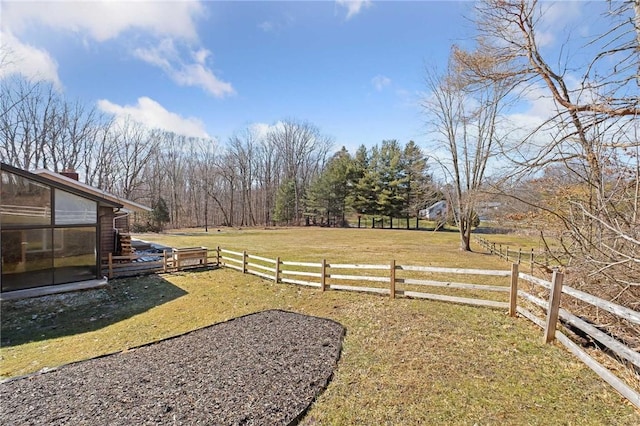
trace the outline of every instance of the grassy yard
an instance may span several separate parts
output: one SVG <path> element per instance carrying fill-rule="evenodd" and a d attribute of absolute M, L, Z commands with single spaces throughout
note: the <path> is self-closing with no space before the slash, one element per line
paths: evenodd
<path fill-rule="evenodd" d="M 465 425 L 509 424 L 640 425 L 640 416 L 618 394 L 560 346 L 541 344 L 541 330 L 525 320 L 510 318 L 500 311 L 433 302 L 333 291 L 322 293 L 318 290 L 271 282 L 226 269 L 110 281 L 110 288 L 70 295 L 2 303 L 2 339 L 0 375 L 10 377 L 129 348 L 253 312 L 278 308 L 337 320 L 347 328 L 341 360 L 332 382 L 303 420 L 304 425 L 456 424 Z M 428 265 L 506 269 L 506 262 L 483 254 L 458 252 L 456 234 L 413 231 L 313 229 L 249 230 L 223 230 L 207 234 L 189 231 L 163 235 L 145 235 L 141 238 L 178 247 L 200 245 L 238 250 L 269 257 L 279 256 L 291 260 L 385 263 L 394 257 L 398 263 Z"/>

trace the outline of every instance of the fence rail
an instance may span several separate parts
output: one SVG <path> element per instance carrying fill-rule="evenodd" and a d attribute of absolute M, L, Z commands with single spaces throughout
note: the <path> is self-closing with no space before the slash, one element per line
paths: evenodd
<path fill-rule="evenodd" d="M 211 250 L 204 247 L 167 250 L 152 261 L 135 262 L 149 255 L 119 256 L 109 256 L 103 266 L 109 277 L 136 274 L 143 272 L 171 272 L 189 268 L 216 265 L 251 274 L 280 283 L 285 283 L 318 288 L 322 291 L 330 290 L 363 292 L 388 296 L 393 299 L 398 296 L 411 298 L 432 300 L 498 309 L 507 309 L 511 316 L 521 315 L 543 328 L 543 341 L 549 342 L 555 339 L 562 344 L 635 406 L 640 409 L 640 394 L 626 384 L 583 350 L 557 328 L 559 320 L 576 328 L 606 348 L 621 360 L 640 369 L 640 354 L 618 340 L 561 307 L 560 300 L 563 294 L 604 310 L 634 324 L 640 324 L 640 313 L 573 288 L 563 285 L 563 274 L 555 270 L 551 282 L 520 271 L 518 262 L 512 263 L 511 270 L 491 270 L 452 268 L 397 264 L 393 259 L 387 264 L 351 264 L 331 263 L 324 259 L 320 262 L 305 262 L 276 259 L 219 248 Z M 424 274 L 467 276 L 492 276 L 510 279 L 503 285 L 495 285 L 460 282 L 449 280 L 425 279 Z M 508 300 L 504 301 L 493 298 L 477 298 L 458 295 L 429 293 L 418 291 L 409 286 L 443 288 L 460 292 L 508 293 Z M 549 298 L 545 300 L 531 293 L 518 288 L 521 280 L 549 292 Z M 518 301 L 526 301 L 542 312 L 545 319 L 539 316 Z M 372 286 L 356 285 L 365 282 Z M 505 256 L 509 259 L 509 251 L 505 250 Z M 356 284 L 344 285 L 345 281 Z"/>
<path fill-rule="evenodd" d="M 204 247 L 190 247 L 167 250 L 162 253 L 147 254 L 149 253 L 121 256 L 115 256 L 111 253 L 101 261 L 101 273 L 111 279 L 116 277 L 120 277 L 143 274 L 148 274 L 160 272 L 172 272 L 195 268 L 201 268 L 219 264 L 217 259 L 219 256 L 217 250 L 211 250 Z"/>
<path fill-rule="evenodd" d="M 520 247 L 516 249 L 510 248 L 510 246 L 499 243 L 492 242 L 480 237 L 475 237 L 476 242 L 491 254 L 504 259 L 508 262 L 520 264 L 525 263 L 529 265 L 530 273 L 533 274 L 535 266 L 547 269 L 559 266 L 565 266 L 569 261 L 568 255 L 564 252 L 547 250 L 524 249 Z"/>
<path fill-rule="evenodd" d="M 640 313 L 616 304 L 563 285 L 563 274 L 555 270 L 551 282 L 519 271 L 519 263 L 513 263 L 510 270 L 490 270 L 451 268 L 411 265 L 397 265 L 393 260 L 386 264 L 349 264 L 331 263 L 324 259 L 320 262 L 283 261 L 279 258 L 271 259 L 242 252 L 235 252 L 217 248 L 220 265 L 252 274 L 277 282 L 308 286 L 328 290 L 351 291 L 379 294 L 394 298 L 398 296 L 421 299 L 426 299 L 499 309 L 508 309 L 510 315 L 514 316 L 518 313 L 543 328 L 543 342 L 557 340 L 635 406 L 640 409 L 640 394 L 629 386 L 583 350 L 557 328 L 560 320 L 578 329 L 598 342 L 620 359 L 640 368 L 640 354 L 616 339 L 560 307 L 560 295 L 564 294 L 605 310 L 635 324 L 640 323 Z M 503 285 L 493 285 L 397 276 L 402 273 L 508 277 L 510 282 Z M 406 288 L 397 288 L 403 286 L 423 286 L 452 289 L 462 291 L 508 293 L 508 301 L 463 297 L 455 295 L 427 293 Z M 545 300 L 518 288 L 519 281 L 524 281 L 549 291 L 549 299 Z M 518 299 L 528 301 L 542 310 L 546 318 L 541 318 L 524 306 L 519 306 Z M 344 285 L 342 281 L 374 283 L 385 283 L 385 286 Z M 332 270 L 347 271 L 336 274 Z"/>

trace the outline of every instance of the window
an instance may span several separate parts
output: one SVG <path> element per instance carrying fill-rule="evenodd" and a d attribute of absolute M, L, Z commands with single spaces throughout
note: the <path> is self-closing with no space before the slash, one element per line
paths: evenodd
<path fill-rule="evenodd" d="M 55 225 L 83 224 L 95 224 L 97 221 L 97 203 L 93 201 L 70 193 L 59 189 L 55 189 Z"/>
<path fill-rule="evenodd" d="M 1 180 L 1 189 L 0 220 L 2 226 L 51 225 L 51 189 L 47 186 L 9 172 L 2 171 Z"/>
<path fill-rule="evenodd" d="M 52 250 L 46 248 L 52 237 L 52 228 L 44 229 L 16 230 L 3 230 L 1 234 L 2 266 L 2 291 L 16 290 L 52 284 L 53 280 L 53 265 Z"/>
<path fill-rule="evenodd" d="M 93 279 L 96 277 L 96 227 L 83 227 L 79 228 L 54 228 L 54 246 L 60 248 L 53 252 L 54 280 L 55 284 Z"/>
<path fill-rule="evenodd" d="M 1 273 L 0 287 L 2 292 L 94 279 L 98 272 L 97 237 L 98 223 L 98 202 L 58 188 L 55 183 L 47 184 L 47 180 L 40 181 L 3 169 L 0 176 L 0 181 Z"/>

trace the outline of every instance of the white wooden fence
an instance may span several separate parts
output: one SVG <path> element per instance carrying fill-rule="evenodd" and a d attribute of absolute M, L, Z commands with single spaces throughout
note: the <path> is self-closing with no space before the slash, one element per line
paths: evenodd
<path fill-rule="evenodd" d="M 640 368 L 640 354 L 621 342 L 560 307 L 560 302 L 562 294 L 575 298 L 604 310 L 634 324 L 640 324 L 640 313 L 567 286 L 563 286 L 563 274 L 554 269 L 552 281 L 547 281 L 519 271 L 519 264 L 513 263 L 510 270 L 461 269 L 425 266 L 399 265 L 393 260 L 385 264 L 342 264 L 327 262 L 326 258 L 319 262 L 303 262 L 285 261 L 280 258 L 272 259 L 241 252 L 216 248 L 216 263 L 220 266 L 233 269 L 280 283 L 294 284 L 317 288 L 322 291 L 331 290 L 354 291 L 387 295 L 392 299 L 398 296 L 435 300 L 501 309 L 508 309 L 510 315 L 515 317 L 517 312 L 544 329 L 543 340 L 546 344 L 556 339 L 635 406 L 640 409 L 640 394 L 625 383 L 583 350 L 557 328 L 558 318 L 575 327 L 605 346 L 621 360 Z M 419 286 L 445 288 L 465 291 L 505 293 L 505 301 L 429 293 L 400 288 L 402 286 Z M 425 279 L 424 274 L 436 274 L 440 277 L 454 275 L 477 276 L 492 276 L 508 278 L 504 285 L 474 284 L 441 280 Z M 520 279 L 550 291 L 548 300 L 544 300 L 518 288 Z M 540 318 L 530 310 L 518 304 L 519 299 L 531 303 L 546 312 L 546 318 Z M 368 286 L 357 285 L 362 282 L 373 283 Z M 357 283 L 352 285 L 341 284 L 346 281 Z"/>

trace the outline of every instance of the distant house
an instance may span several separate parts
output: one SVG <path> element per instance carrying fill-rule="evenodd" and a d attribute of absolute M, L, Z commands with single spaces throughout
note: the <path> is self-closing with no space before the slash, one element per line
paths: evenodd
<path fill-rule="evenodd" d="M 447 201 L 443 200 L 435 203 L 429 207 L 425 209 L 419 211 L 419 217 L 429 220 L 437 220 L 445 218 L 447 214 L 448 209 L 448 205 Z"/>
<path fill-rule="evenodd" d="M 117 235 L 129 233 L 129 213 L 151 211 L 148 207 L 119 198 L 113 195 L 79 182 L 76 174 L 72 172 L 65 176 L 50 171 L 42 170 L 32 173 L 0 162 L 1 169 L 0 182 L 1 281 L 0 288 L 3 296 L 15 292 L 42 288 L 44 293 L 53 293 L 64 284 L 83 282 L 91 283 L 101 279 L 100 268 L 101 259 L 109 253 L 117 253 L 119 249 Z"/>

